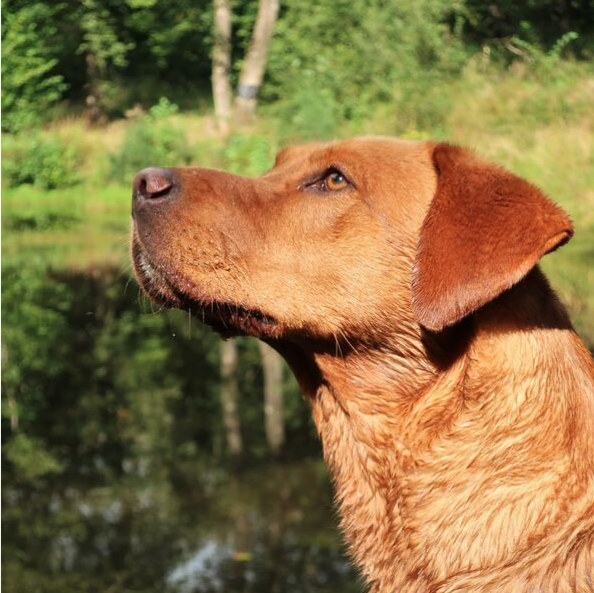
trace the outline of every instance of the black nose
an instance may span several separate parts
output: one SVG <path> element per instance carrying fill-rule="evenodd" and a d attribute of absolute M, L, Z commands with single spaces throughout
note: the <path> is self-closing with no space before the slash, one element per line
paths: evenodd
<path fill-rule="evenodd" d="M 171 191 L 174 186 L 171 171 L 159 168 L 147 168 L 138 173 L 133 181 L 133 193 L 135 199 L 144 200 L 150 200 L 165 197 L 171 195 Z"/>

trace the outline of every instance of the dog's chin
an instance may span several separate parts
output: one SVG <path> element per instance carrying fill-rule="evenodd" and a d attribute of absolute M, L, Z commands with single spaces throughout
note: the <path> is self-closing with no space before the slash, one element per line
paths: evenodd
<path fill-rule="evenodd" d="M 187 311 L 225 338 L 246 335 L 262 338 L 275 339 L 281 337 L 281 326 L 275 318 L 258 309 L 245 307 L 238 303 L 233 303 L 209 298 L 207 294 L 201 292 L 194 286 L 182 280 L 180 276 L 174 272 L 153 264 L 137 241 L 132 242 L 132 256 L 135 273 L 141 287 L 150 299 L 166 308 L 177 308 Z"/>

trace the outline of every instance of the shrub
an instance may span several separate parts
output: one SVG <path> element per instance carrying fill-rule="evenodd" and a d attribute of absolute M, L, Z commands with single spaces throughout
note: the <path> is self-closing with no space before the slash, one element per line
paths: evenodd
<path fill-rule="evenodd" d="M 178 110 L 177 106 L 165 98 L 161 98 L 160 102 L 151 108 L 148 114 L 139 119 L 137 123 L 131 125 L 126 132 L 123 143 L 118 151 L 110 156 L 111 166 L 110 179 L 126 181 L 138 171 L 146 167 L 153 166 L 165 167 L 172 166 L 181 166 L 189 164 L 192 155 L 185 132 L 171 121 Z"/>
<path fill-rule="evenodd" d="M 231 135 L 223 152 L 224 164 L 224 168 L 234 173 L 250 176 L 259 176 L 272 166 L 274 159 L 274 145 L 266 135 L 240 134 Z"/>
<path fill-rule="evenodd" d="M 327 134 L 335 120 L 365 121 L 379 103 L 393 103 L 395 93 L 426 86 L 429 78 L 434 85 L 437 72 L 442 79 L 458 74 L 469 57 L 455 26 L 453 31 L 450 22 L 459 19 L 460 6 L 444 0 L 338 0 L 331 3 L 313 3 L 302 0 L 287 0 L 285 12 L 276 29 L 271 48 L 266 84 L 262 91 L 262 99 L 275 104 L 281 117 L 292 126 L 305 127 Z M 304 94 L 309 105 L 302 109 L 294 98 Z M 319 136 L 318 132 L 307 135 Z"/>
<path fill-rule="evenodd" d="M 80 179 L 78 170 L 80 163 L 80 159 L 75 148 L 67 145 L 57 138 L 44 138 L 38 136 L 22 143 L 18 138 L 13 149 L 4 160 L 3 172 L 10 186 L 17 186 L 25 184 L 31 184 L 45 190 L 68 187 L 78 183 Z"/>
<path fill-rule="evenodd" d="M 24 6 L 18 9 L 12 8 L 3 10 L 2 23 L 2 131 L 16 132 L 35 125 L 44 120 L 49 107 L 58 101 L 67 87 L 62 76 L 53 71 L 58 63 L 52 43 L 47 41 L 56 33 L 56 28 L 51 23 L 58 7 L 45 6 L 41 3 L 34 3 L 30 6 Z"/>
<path fill-rule="evenodd" d="M 305 140 L 319 140 L 332 138 L 336 133 L 339 127 L 341 110 L 331 91 L 325 88 L 319 88 L 314 85 L 305 87 L 297 91 L 286 100 L 271 109 L 271 113 L 277 117 L 281 123 L 279 130 L 280 135 L 288 141 Z"/>
<path fill-rule="evenodd" d="M 60 464 L 54 456 L 48 452 L 47 445 L 39 439 L 28 436 L 22 433 L 16 433 L 7 443 L 3 448 L 5 453 L 6 459 L 14 465 L 18 474 L 22 475 L 25 479 L 32 480 L 43 476 L 47 474 L 60 472 L 62 468 Z"/>
<path fill-rule="evenodd" d="M 563 64 L 563 54 L 571 44 L 580 37 L 576 32 L 568 32 L 557 40 L 549 51 L 545 51 L 536 45 L 515 36 L 509 41 L 508 47 L 513 48 L 516 53 L 531 66 L 531 72 L 545 81 L 558 74 L 558 70 Z"/>

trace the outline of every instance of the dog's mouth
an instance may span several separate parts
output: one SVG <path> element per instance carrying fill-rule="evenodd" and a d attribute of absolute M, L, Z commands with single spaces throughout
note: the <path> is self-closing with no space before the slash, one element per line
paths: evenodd
<path fill-rule="evenodd" d="M 136 239 L 132 241 L 132 257 L 137 278 L 143 290 L 154 301 L 165 308 L 178 308 L 189 312 L 224 337 L 232 337 L 240 335 L 249 335 L 257 337 L 276 338 L 280 337 L 281 328 L 277 320 L 259 309 L 246 307 L 240 304 L 210 298 L 195 286 L 184 279 L 177 273 L 154 264 Z"/>

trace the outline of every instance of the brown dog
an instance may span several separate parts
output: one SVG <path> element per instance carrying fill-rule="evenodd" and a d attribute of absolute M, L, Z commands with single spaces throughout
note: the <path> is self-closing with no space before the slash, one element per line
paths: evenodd
<path fill-rule="evenodd" d="M 536 265 L 541 257 L 570 239 L 573 228 L 566 214 L 529 183 L 476 157 L 472 152 L 446 144 L 406 142 L 387 138 L 362 138 L 329 144 L 312 144 L 283 150 L 272 170 L 257 180 L 204 169 L 144 170 L 134 181 L 133 257 L 139 281 L 151 297 L 161 303 L 195 311 L 223 335 L 250 334 L 269 342 L 285 357 L 310 400 L 327 461 L 334 475 L 344 531 L 357 564 L 375 593 L 558 593 L 594 592 L 594 363 L 574 331 L 563 308 Z"/>

